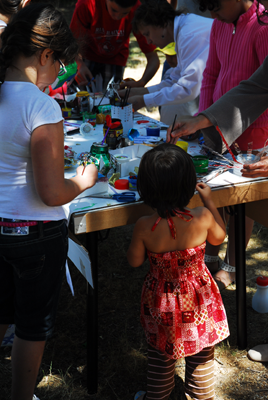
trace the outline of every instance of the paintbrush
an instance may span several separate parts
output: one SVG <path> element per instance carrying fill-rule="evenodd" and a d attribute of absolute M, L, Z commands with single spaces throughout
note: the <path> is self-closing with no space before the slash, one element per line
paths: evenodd
<path fill-rule="evenodd" d="M 87 162 L 88 158 L 89 157 L 85 156 L 83 158 L 83 168 L 84 166 L 82 173 L 83 176 L 85 169 L 87 165 Z"/>
<path fill-rule="evenodd" d="M 176 120 L 177 116 L 177 113 L 174 118 L 173 125 L 172 124 L 171 134 L 173 132 Z"/>
<path fill-rule="evenodd" d="M 64 103 L 65 110 L 67 107 L 66 100 L 64 90 L 62 85 L 62 92 Z"/>
<path fill-rule="evenodd" d="M 232 160 L 228 159 L 219 153 L 215 151 L 209 147 L 203 144 L 201 147 L 202 148 L 209 150 L 211 153 L 224 160 L 229 163 L 229 164 L 234 165 L 234 162 Z"/>

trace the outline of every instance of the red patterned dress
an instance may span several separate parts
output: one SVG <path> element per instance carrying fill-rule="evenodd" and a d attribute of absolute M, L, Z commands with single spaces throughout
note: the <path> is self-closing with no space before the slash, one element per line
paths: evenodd
<path fill-rule="evenodd" d="M 204 262 L 204 257 L 206 244 L 205 242 L 199 246 L 183 250 L 160 253 L 153 253 L 147 250 L 150 263 L 150 270 L 145 278 L 142 291 L 141 304 L 141 322 L 145 332 L 147 341 L 150 345 L 165 354 L 172 359 L 182 358 L 199 353 L 204 348 L 215 345 L 229 336 L 229 331 L 227 319 L 221 296 L 218 288 Z M 177 236 L 172 218 L 167 218 L 173 239 Z M 177 216 L 187 221 L 191 220 L 192 216 L 188 213 L 177 212 Z M 151 231 L 155 229 L 161 218 L 158 218 Z M 186 220 L 183 214 L 191 218 Z"/>

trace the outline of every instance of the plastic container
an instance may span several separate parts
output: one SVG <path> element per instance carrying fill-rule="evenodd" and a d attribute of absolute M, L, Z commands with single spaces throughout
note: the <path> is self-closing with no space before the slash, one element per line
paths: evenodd
<path fill-rule="evenodd" d="M 156 124 L 151 124 L 147 126 L 146 127 L 147 136 L 160 136 L 160 127 Z"/>
<path fill-rule="evenodd" d="M 83 114 L 85 112 L 89 112 L 89 106 L 90 108 L 89 101 L 89 93 L 86 91 L 81 91 L 76 93 L 77 103 L 77 111 L 79 114 Z M 84 122 L 86 122 L 85 120 Z"/>
<path fill-rule="evenodd" d="M 83 112 L 83 122 L 85 122 L 90 123 L 94 128 L 96 125 L 96 116 L 97 118 L 96 114 L 88 112 Z"/>
<path fill-rule="evenodd" d="M 114 184 L 115 189 L 122 190 L 128 190 L 129 188 L 129 183 L 128 179 L 118 179 L 120 180 L 116 180 Z"/>
<path fill-rule="evenodd" d="M 122 163 L 128 162 L 130 161 L 130 157 L 127 155 L 120 153 L 118 154 L 113 155 L 113 156 L 117 161 L 120 164 L 124 164 Z"/>
<path fill-rule="evenodd" d="M 244 164 L 252 164 L 255 162 L 256 156 L 253 154 L 239 154 L 236 158 L 239 163 L 235 164 L 233 170 L 233 172 L 235 175 L 242 176 L 241 169 L 242 169 Z"/>
<path fill-rule="evenodd" d="M 196 156 L 194 156 L 192 157 L 192 161 L 193 161 L 196 173 L 207 173 L 208 171 L 208 161 L 209 163 L 208 157 L 200 155 Z"/>
<path fill-rule="evenodd" d="M 176 144 L 179 148 L 180 146 L 186 153 L 188 150 L 188 142 L 187 142 L 180 140 L 179 141 L 178 140 Z"/>
<path fill-rule="evenodd" d="M 71 117 L 71 108 L 65 107 L 67 108 L 62 108 L 62 114 L 64 118 L 68 118 Z"/>
<path fill-rule="evenodd" d="M 129 190 L 137 191 L 137 176 L 129 176 L 128 181 L 129 179 Z"/>
<path fill-rule="evenodd" d="M 119 119 L 112 118 L 112 123 L 120 121 L 120 125 L 117 128 L 113 129 L 109 129 L 105 142 L 108 144 L 109 149 L 115 150 L 118 145 L 119 145 L 121 137 L 123 134 L 123 127 L 121 123 L 121 120 Z M 103 127 L 103 134 L 105 137 L 108 127 L 106 123 L 106 121 Z"/>
<path fill-rule="evenodd" d="M 256 279 L 257 289 L 257 290 L 252 299 L 252 308 L 256 311 L 260 313 L 268 313 L 268 277 L 260 276 Z"/>
<path fill-rule="evenodd" d="M 86 123 L 81 124 L 80 129 L 80 134 L 85 137 L 90 136 L 90 132 L 95 129 L 93 127 L 90 123 L 84 122 Z"/>

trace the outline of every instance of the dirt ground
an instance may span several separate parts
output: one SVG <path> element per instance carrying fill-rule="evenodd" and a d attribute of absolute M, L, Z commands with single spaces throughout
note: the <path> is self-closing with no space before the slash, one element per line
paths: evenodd
<path fill-rule="evenodd" d="M 98 271 L 99 291 L 99 343 L 98 347 L 99 357 L 98 367 L 99 371 L 99 382 L 98 393 L 94 395 L 87 395 L 86 376 L 87 367 L 86 362 L 86 283 L 84 278 L 72 263 L 70 267 L 75 293 L 73 298 L 66 281 L 63 286 L 58 311 L 55 334 L 47 343 L 35 393 L 42 400 L 132 400 L 136 391 L 146 388 L 146 343 L 139 319 L 140 297 L 143 279 L 148 269 L 147 261 L 141 268 L 134 269 L 129 266 L 126 259 L 126 253 L 131 237 L 133 225 L 103 231 L 99 237 L 99 267 Z M 221 293 L 225 305 L 231 332 L 230 338 L 215 347 L 215 388 L 217 400 L 263 400 L 268 398 L 268 364 L 255 363 L 248 360 L 246 350 L 238 350 L 236 339 L 236 295 L 235 284 Z M 252 298 L 255 292 L 255 279 L 260 274 L 268 276 L 268 260 L 267 256 L 268 238 L 268 229 L 256 224 L 246 253 L 247 275 L 247 320 L 248 348 L 258 344 L 268 342 L 268 315 L 255 312 L 251 306 Z M 0 400 L 10 400 L 11 372 L 11 347 L 1 347 L 0 352 Z M 184 359 L 177 361 L 176 372 L 176 386 L 169 399 L 176 400 L 183 399 L 182 395 L 184 374 Z M 130 60 L 127 72 L 135 76 L 141 63 L 135 51 Z M 72 7 L 61 6 L 69 19 L 71 14 Z M 226 245 L 226 240 L 220 254 L 223 258 Z M 157 116 L 156 109 L 153 115 Z M 104 238 L 108 232 L 108 238 Z"/>

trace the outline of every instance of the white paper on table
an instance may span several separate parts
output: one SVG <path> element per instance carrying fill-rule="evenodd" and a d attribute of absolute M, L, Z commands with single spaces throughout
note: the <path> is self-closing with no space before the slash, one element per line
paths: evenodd
<path fill-rule="evenodd" d="M 93 283 L 92 274 L 91 263 L 88 252 L 86 250 L 83 246 L 75 242 L 70 238 L 68 240 L 69 246 L 68 253 L 68 257 L 74 264 L 86 279 L 89 284 L 90 284 L 92 288 L 94 288 Z"/>

